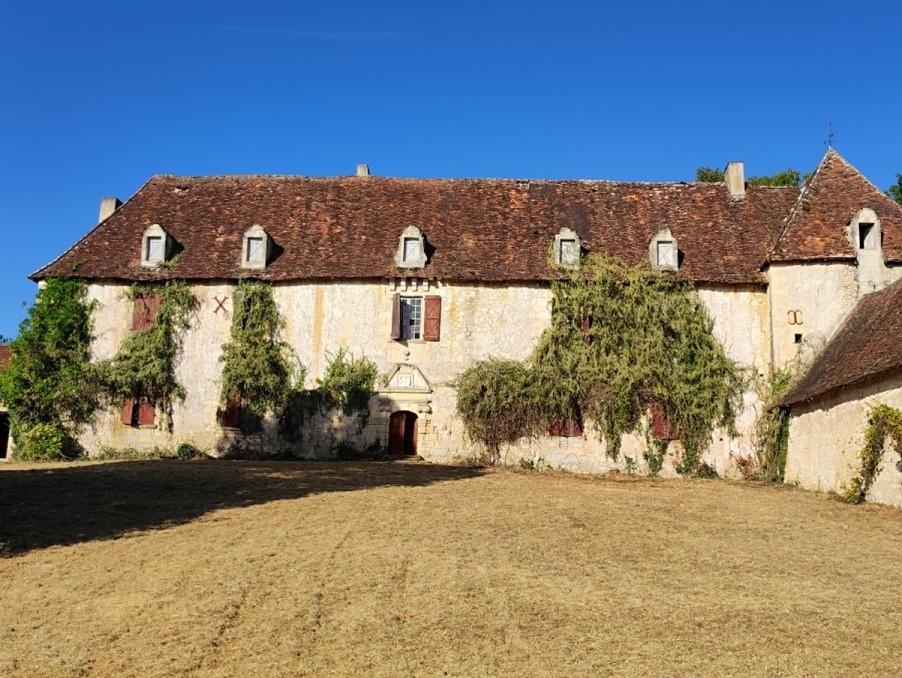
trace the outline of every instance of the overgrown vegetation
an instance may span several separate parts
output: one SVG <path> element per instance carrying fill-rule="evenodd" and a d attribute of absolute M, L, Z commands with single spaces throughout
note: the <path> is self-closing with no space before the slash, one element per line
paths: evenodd
<path fill-rule="evenodd" d="M 789 408 L 777 407 L 773 406 L 790 385 L 796 372 L 792 364 L 782 369 L 774 370 L 769 379 L 759 379 L 756 385 L 757 394 L 762 404 L 762 411 L 755 424 L 754 437 L 757 463 L 755 468 L 750 468 L 747 475 L 754 479 L 780 483 L 784 480 L 789 438 Z"/>
<path fill-rule="evenodd" d="M 850 486 L 843 498 L 850 503 L 860 503 L 864 500 L 878 472 L 885 451 L 887 438 L 889 438 L 896 453 L 902 456 L 902 411 L 881 403 L 870 410 L 868 421 L 868 426 L 865 432 L 865 443 L 860 453 L 861 466 L 858 475 L 852 479 Z"/>
<path fill-rule="evenodd" d="M 282 340 L 283 320 L 274 300 L 271 284 L 258 281 L 240 280 L 235 292 L 231 340 L 223 345 L 220 359 L 223 363 L 221 401 L 223 405 L 239 399 L 248 410 L 259 419 L 270 413 L 281 416 L 287 404 L 304 380 L 306 370 L 295 357 L 288 343 Z"/>
<path fill-rule="evenodd" d="M 171 413 L 172 401 L 184 398 L 185 389 L 176 379 L 174 369 L 181 346 L 182 336 L 189 326 L 190 317 L 197 307 L 197 300 L 186 284 L 180 281 L 169 281 L 162 284 L 135 284 L 128 290 L 128 297 L 144 307 L 145 313 L 152 310 L 149 299 L 156 298 L 160 303 L 150 326 L 133 333 L 124 341 L 116 355 L 109 361 L 101 366 L 105 387 L 113 402 L 119 404 L 131 397 L 139 397 L 153 403 L 167 413 Z"/>
<path fill-rule="evenodd" d="M 593 424 L 610 457 L 617 459 L 623 434 L 637 431 L 651 408 L 656 406 L 670 426 L 678 432 L 685 452 L 680 467 L 685 474 L 699 472 L 699 454 L 707 445 L 713 428 L 718 425 L 735 434 L 735 414 L 741 406 L 744 376 L 713 335 L 713 321 L 690 284 L 640 266 L 632 268 L 597 255 L 584 258 L 580 271 L 567 280 L 552 282 L 553 306 L 551 325 L 542 335 L 531 357 L 525 363 L 496 359 L 475 363 L 452 383 L 458 391 L 457 409 L 471 438 L 485 448 L 489 461 L 497 461 L 500 445 L 544 433 L 552 423 L 581 416 Z"/>
<path fill-rule="evenodd" d="M 801 173 L 793 169 L 789 168 L 771 175 L 751 176 L 746 179 L 746 183 L 751 186 L 786 187 L 792 187 L 799 186 L 802 180 Z M 724 182 L 725 178 L 725 171 L 707 167 L 699 167 L 696 171 L 696 181 L 706 183 L 717 183 Z"/>
<path fill-rule="evenodd" d="M 97 387 L 97 369 L 89 362 L 92 333 L 91 314 L 97 303 L 87 301 L 85 282 L 72 278 L 51 278 L 46 280 L 11 346 L 12 356 L 5 371 L 0 376 L 0 397 L 9 408 L 11 431 L 16 444 L 16 458 L 32 460 L 56 459 L 75 456 L 78 450 L 74 439 L 79 427 L 89 421 L 100 404 L 101 393 Z"/>

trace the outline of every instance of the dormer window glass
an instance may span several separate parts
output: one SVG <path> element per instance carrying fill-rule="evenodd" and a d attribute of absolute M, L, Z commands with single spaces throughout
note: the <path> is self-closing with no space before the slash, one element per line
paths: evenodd
<path fill-rule="evenodd" d="M 242 256 L 241 264 L 243 268 L 262 269 L 266 267 L 269 262 L 270 254 L 272 250 L 272 240 L 260 225 L 256 224 L 245 232 L 243 239 Z"/>
<path fill-rule="evenodd" d="M 579 237 L 576 232 L 569 228 L 563 227 L 555 237 L 553 248 L 553 262 L 556 267 L 571 269 L 579 268 L 581 252 L 581 242 Z"/>
<path fill-rule="evenodd" d="M 398 247 L 396 251 L 394 259 L 395 265 L 399 268 L 422 268 L 426 266 L 427 260 L 425 249 L 425 237 L 418 227 L 410 225 L 403 230 L 400 236 Z"/>
<path fill-rule="evenodd" d="M 669 229 L 665 228 L 658 231 L 653 237 L 649 245 L 649 258 L 652 269 L 659 271 L 675 271 L 679 269 L 679 255 L 678 242 Z"/>
<path fill-rule="evenodd" d="M 141 250 L 141 265 L 145 267 L 156 267 L 164 263 L 170 258 L 173 248 L 173 240 L 163 228 L 158 224 L 152 224 L 145 231 L 142 237 Z"/>

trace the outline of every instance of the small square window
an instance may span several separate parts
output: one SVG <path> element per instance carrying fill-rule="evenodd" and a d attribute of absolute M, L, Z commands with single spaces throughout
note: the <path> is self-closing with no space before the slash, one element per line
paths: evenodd
<path fill-rule="evenodd" d="M 876 231 L 874 223 L 859 223 L 859 249 L 873 250 L 877 249 L 876 244 Z"/>
<path fill-rule="evenodd" d="M 801 344 L 803 339 L 803 335 L 797 332 L 794 336 L 794 343 L 797 344 Z"/>
<path fill-rule="evenodd" d="M 422 329 L 422 298 L 418 297 L 401 297 L 401 339 L 421 339 Z"/>
<path fill-rule="evenodd" d="M 577 264 L 579 261 L 579 247 L 575 239 L 568 239 L 562 238 L 559 242 L 558 264 L 567 266 Z"/>
<path fill-rule="evenodd" d="M 249 263 L 264 263 L 265 251 L 264 242 L 262 237 L 248 237 L 246 240 L 246 261 Z"/>
<path fill-rule="evenodd" d="M 159 262 L 164 261 L 164 254 L 165 254 L 163 238 L 158 236 L 147 236 L 145 248 L 146 246 L 145 258 L 147 262 Z"/>
<path fill-rule="evenodd" d="M 403 258 L 404 262 L 412 262 L 418 260 L 420 256 L 420 243 L 419 238 L 409 238 L 405 237 L 403 244 Z"/>

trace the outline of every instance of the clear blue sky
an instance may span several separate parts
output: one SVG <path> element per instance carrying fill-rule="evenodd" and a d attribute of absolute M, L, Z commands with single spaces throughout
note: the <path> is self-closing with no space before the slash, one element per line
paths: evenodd
<path fill-rule="evenodd" d="M 14 335 L 36 288 L 25 276 L 62 253 L 94 225 L 101 196 L 130 197 L 151 175 L 255 173 L 322 175 L 350 174 L 363 161 L 377 174 L 414 177 L 585 178 L 660 181 L 692 180 L 696 166 L 744 160 L 747 174 L 772 173 L 788 167 L 810 172 L 824 153 L 828 121 L 834 122 L 836 148 L 881 188 L 887 188 L 902 169 L 902 50 L 898 4 L 890 1 L 761 3 L 713 2 L 350 2 L 166 2 L 12 2 L 0 4 L 0 227 L 4 240 L 0 298 L 0 334 Z"/>

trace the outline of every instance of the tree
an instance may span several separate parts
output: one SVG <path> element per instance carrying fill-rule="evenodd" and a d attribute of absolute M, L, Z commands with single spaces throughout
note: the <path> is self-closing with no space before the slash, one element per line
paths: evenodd
<path fill-rule="evenodd" d="M 799 186 L 801 179 L 801 172 L 789 168 L 773 175 L 755 176 L 749 177 L 747 180 L 748 185 L 753 186 L 786 187 L 792 187 Z M 708 167 L 699 167 L 696 171 L 696 181 L 704 183 L 719 183 L 724 181 L 724 171 L 715 169 Z"/>
<path fill-rule="evenodd" d="M 897 180 L 896 184 L 892 185 L 886 192 L 889 197 L 902 206 L 902 174 L 897 174 Z"/>
<path fill-rule="evenodd" d="M 92 313 L 95 303 L 87 301 L 85 282 L 70 278 L 51 278 L 46 281 L 12 345 L 12 356 L 0 378 L 0 398 L 9 407 L 12 432 L 19 457 L 35 459 L 71 456 L 76 449 L 74 438 L 79 426 L 89 421 L 98 407 L 99 395 L 91 385 L 97 384 L 94 367 L 90 363 L 90 343 L 92 336 Z"/>

